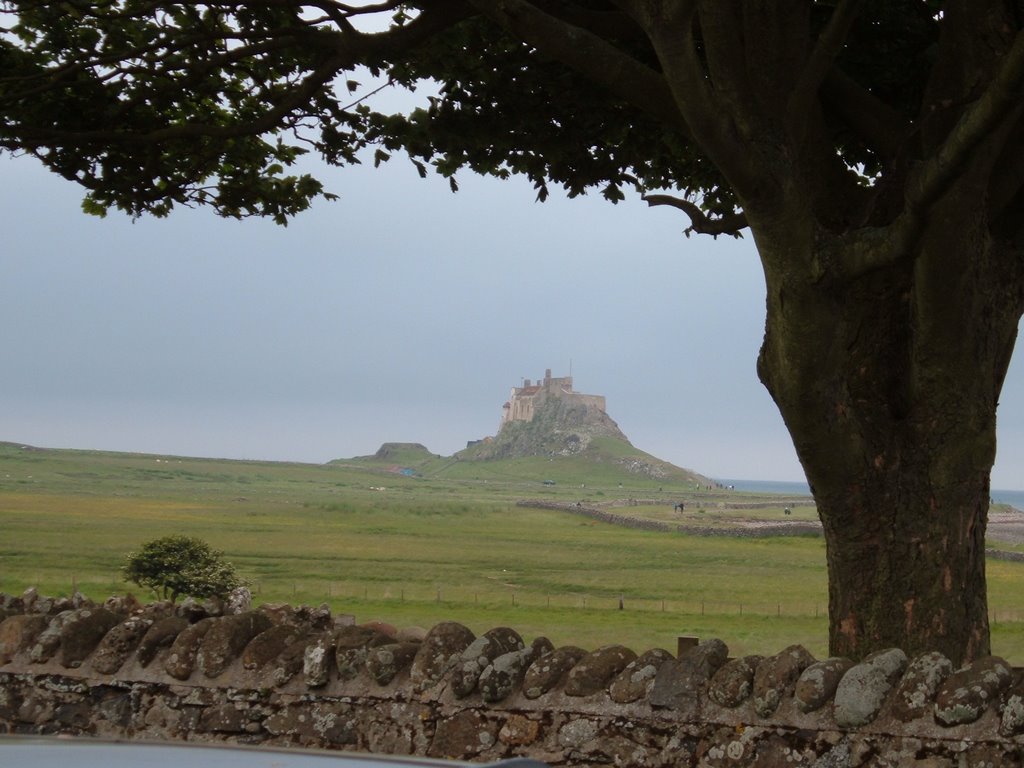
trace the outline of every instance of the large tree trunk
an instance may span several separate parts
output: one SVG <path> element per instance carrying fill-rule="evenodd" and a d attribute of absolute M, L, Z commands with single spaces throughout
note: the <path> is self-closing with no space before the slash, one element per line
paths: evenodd
<path fill-rule="evenodd" d="M 959 663 L 990 652 L 984 554 L 990 471 L 995 457 L 995 416 L 998 397 L 1014 343 L 1020 308 L 1018 261 L 989 236 L 976 202 L 948 199 L 928 225 L 919 248 L 881 268 L 844 278 L 838 265 L 856 262 L 864 242 L 828 235 L 808 224 L 754 229 L 766 271 L 768 306 L 766 332 L 758 372 L 780 408 L 815 496 L 825 533 L 829 578 L 830 653 L 858 658 L 881 648 L 901 647 L 908 653 L 937 649 Z M 821 270 L 804 269 L 809 261 L 818 263 Z"/>

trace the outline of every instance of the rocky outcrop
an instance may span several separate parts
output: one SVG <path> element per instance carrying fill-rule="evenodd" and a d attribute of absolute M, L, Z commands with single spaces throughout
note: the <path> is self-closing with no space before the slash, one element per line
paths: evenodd
<path fill-rule="evenodd" d="M 498 459 L 529 456 L 569 456 L 579 454 L 585 451 L 594 437 L 610 437 L 630 445 L 629 441 L 616 424 L 604 411 L 594 405 L 574 400 L 555 397 L 540 398 L 531 420 L 507 422 L 494 439 L 474 448 L 472 454 L 473 459 Z M 654 459 L 652 466 L 659 463 Z"/>
<path fill-rule="evenodd" d="M 191 605 L 178 616 L 164 616 L 165 609 L 139 608 L 128 616 L 92 606 L 65 609 L 37 596 L 23 604 L 48 608 L 44 615 L 4 601 L 7 614 L 0 625 L 0 731 L 279 744 L 488 760 L 523 754 L 557 765 L 709 766 L 714 767 L 795 765 L 838 766 L 1015 764 L 1024 743 L 1024 687 L 1020 674 L 999 657 L 987 657 L 958 670 L 934 652 L 909 659 L 895 648 L 856 662 L 835 658 L 817 660 L 797 645 L 772 656 L 731 659 L 722 640 L 706 639 L 677 658 L 662 648 L 637 652 L 615 644 L 588 651 L 539 638 L 527 645 L 516 631 L 504 626 L 476 635 L 461 623 L 445 622 L 424 633 L 380 625 L 350 625 L 349 617 L 271 606 L 221 615 L 204 615 L 201 606 Z"/>

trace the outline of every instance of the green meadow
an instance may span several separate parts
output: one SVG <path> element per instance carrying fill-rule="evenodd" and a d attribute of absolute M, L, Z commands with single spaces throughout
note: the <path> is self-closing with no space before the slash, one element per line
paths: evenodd
<path fill-rule="evenodd" d="M 120 579 L 119 567 L 126 554 L 150 539 L 173 533 L 195 535 L 222 549 L 255 591 L 257 602 L 324 603 L 359 620 L 428 627 L 441 620 L 458 620 L 478 633 L 497 625 L 513 626 L 529 639 L 543 634 L 556 643 L 587 647 L 620 642 L 637 650 L 660 646 L 674 651 L 678 636 L 721 637 L 734 653 L 773 653 L 797 641 L 822 658 L 827 646 L 825 553 L 821 536 L 737 538 L 635 530 L 560 511 L 517 506 L 522 498 L 594 505 L 632 498 L 644 503 L 613 507 L 612 512 L 698 526 L 730 527 L 748 519 L 781 519 L 787 501 L 707 488 L 683 475 L 654 479 L 628 474 L 611 459 L 596 466 L 575 461 L 459 462 L 414 451 L 383 461 L 364 459 L 317 465 L 238 461 L 40 449 L 0 443 L 0 591 L 16 594 L 33 585 L 45 594 L 66 595 L 76 588 L 94 599 L 133 590 L 143 600 L 151 598 Z M 988 562 L 994 652 L 1024 665 L 1024 563 Z M 813 506 L 794 506 L 786 521 L 814 519 Z M 672 509 L 680 500 L 687 503 L 683 515 Z M 737 510 L 739 502 L 760 507 Z"/>

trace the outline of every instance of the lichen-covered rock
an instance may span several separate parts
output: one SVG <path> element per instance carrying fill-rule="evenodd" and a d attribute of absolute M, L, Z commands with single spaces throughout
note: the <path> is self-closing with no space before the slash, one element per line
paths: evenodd
<path fill-rule="evenodd" d="M 460 698 L 470 695 L 476 688 L 480 676 L 493 660 L 501 655 L 521 650 L 526 646 L 518 632 L 507 627 L 498 627 L 490 630 L 474 640 L 461 654 L 452 671 L 451 686 L 453 693 Z"/>
<path fill-rule="evenodd" d="M 233 660 L 239 656 L 252 639 L 262 632 L 270 628 L 271 620 L 264 613 L 250 611 L 246 613 L 230 615 L 215 619 L 203 638 L 196 656 L 196 665 L 206 677 L 213 678 L 223 673 Z"/>
<path fill-rule="evenodd" d="M 520 747 L 532 745 L 537 741 L 540 734 L 540 722 L 536 719 L 522 715 L 514 714 L 509 717 L 502 726 L 498 734 L 499 740 L 504 744 L 515 747 Z"/>
<path fill-rule="evenodd" d="M 458 660 L 464 650 L 476 639 L 474 633 L 466 627 L 456 622 L 443 622 L 434 626 L 425 637 L 411 667 L 410 678 L 416 691 L 423 691 L 441 681 Z"/>
<path fill-rule="evenodd" d="M 953 663 L 945 656 L 938 651 L 921 654 L 912 660 L 895 690 L 891 699 L 893 716 L 904 723 L 931 713 L 934 700 L 940 685 L 953 672 Z"/>
<path fill-rule="evenodd" d="M 1011 685 L 1013 677 L 1011 668 L 1005 660 L 996 656 L 988 656 L 979 659 L 948 677 L 939 688 L 935 703 L 935 720 L 943 725 L 950 726 L 974 722 L 995 702 L 998 694 Z"/>
<path fill-rule="evenodd" d="M 122 617 L 104 608 L 83 608 L 75 610 L 62 626 L 60 634 L 60 647 L 58 659 L 62 666 L 69 668 L 78 667 L 96 648 L 108 632 L 120 623 Z"/>
<path fill-rule="evenodd" d="M 570 749 L 580 749 L 597 738 L 600 731 L 600 724 L 593 720 L 581 718 L 574 718 L 560 728 L 557 735 L 557 741 L 559 746 Z"/>
<path fill-rule="evenodd" d="M 385 635 L 393 642 L 397 641 L 398 634 L 398 630 L 393 624 L 379 620 L 373 620 L 360 624 L 360 626 L 372 629 Z"/>
<path fill-rule="evenodd" d="M 113 674 L 121 667 L 135 649 L 154 622 L 150 617 L 140 615 L 130 617 L 113 628 L 103 637 L 91 659 L 92 670 L 102 674 Z"/>
<path fill-rule="evenodd" d="M 471 710 L 463 710 L 438 722 L 436 732 L 427 754 L 431 757 L 451 759 L 466 759 L 471 758 L 495 745 L 498 729 L 496 724 L 486 719 L 481 713 Z"/>
<path fill-rule="evenodd" d="M 179 616 L 170 616 L 162 619 L 155 621 L 140 641 L 136 655 L 142 668 L 148 666 L 156 656 L 160 649 L 171 646 L 179 634 L 189 626 L 187 619 Z"/>
<path fill-rule="evenodd" d="M 369 649 L 366 657 L 365 666 L 371 677 L 380 685 L 387 685 L 403 670 L 410 667 L 422 644 L 418 642 L 403 642 L 383 645 Z"/>
<path fill-rule="evenodd" d="M 256 635 L 242 651 L 242 667 L 247 670 L 256 670 L 261 669 L 272 662 L 287 648 L 308 635 L 308 629 L 290 624 L 279 624 L 270 627 Z"/>
<path fill-rule="evenodd" d="M 52 614 L 62 612 L 68 610 L 76 610 L 77 608 L 71 598 L 67 597 L 56 597 L 54 598 L 49 598 L 50 604 L 48 612 Z"/>
<path fill-rule="evenodd" d="M 20 595 L 21 608 L 25 613 L 35 612 L 36 603 L 39 599 L 39 594 L 37 588 L 30 586 L 24 590 L 21 596 Z"/>
<path fill-rule="evenodd" d="M 46 628 L 49 622 L 45 616 L 30 614 L 15 614 L 4 620 L 0 625 L 0 664 L 4 664 L 11 660 L 16 654 L 31 646 L 35 640 Z"/>
<path fill-rule="evenodd" d="M 576 697 L 589 696 L 605 690 L 613 679 L 617 675 L 631 662 L 637 658 L 637 654 L 627 647 L 620 645 L 606 645 L 589 653 L 575 665 L 569 673 L 564 691 L 566 695 Z"/>
<path fill-rule="evenodd" d="M 267 668 L 266 678 L 275 686 L 282 686 L 289 682 L 293 677 L 303 671 L 305 660 L 305 651 L 311 641 L 309 637 L 303 635 L 300 639 L 289 645 L 281 652 Z"/>
<path fill-rule="evenodd" d="M 1001 735 L 1008 737 L 1012 737 L 1024 732 L 1024 696 L 1016 693 L 1009 696 L 1001 713 L 999 731 Z"/>
<path fill-rule="evenodd" d="M 239 586 L 232 590 L 228 595 L 225 601 L 225 613 L 229 615 L 243 614 L 252 610 L 252 593 L 246 586 Z"/>
<path fill-rule="evenodd" d="M 576 646 L 563 646 L 546 654 L 542 655 L 533 662 L 525 674 L 523 684 L 523 692 L 527 699 L 536 699 L 564 682 L 572 668 L 587 654 L 585 650 Z"/>
<path fill-rule="evenodd" d="M 395 636 L 398 642 L 414 642 L 421 643 L 425 638 L 427 634 L 427 630 L 418 626 L 408 626 L 398 629 Z"/>
<path fill-rule="evenodd" d="M 307 687 L 313 688 L 322 687 L 329 682 L 331 669 L 334 665 L 334 659 L 336 640 L 332 632 L 325 632 L 315 637 L 313 641 L 305 646 L 302 669 Z"/>
<path fill-rule="evenodd" d="M 356 720 L 349 705 L 336 702 L 321 702 L 308 706 L 291 706 L 278 711 L 263 721 L 263 727 L 274 736 L 285 736 L 307 745 L 347 745 L 356 742 Z"/>
<path fill-rule="evenodd" d="M 120 614 L 126 616 L 143 609 L 142 603 L 132 594 L 128 593 L 129 594 L 112 596 L 105 600 L 102 607 L 113 613 Z M 91 601 L 82 601 L 83 605 L 75 605 L 75 607 L 87 608 L 92 607 Z M 73 603 L 78 602 L 72 599 Z"/>
<path fill-rule="evenodd" d="M 832 699 L 841 679 L 855 665 L 852 660 L 840 657 L 831 657 L 822 661 L 813 663 L 802 672 L 796 683 L 794 691 L 794 700 L 797 708 L 802 712 L 807 713 L 818 710 Z"/>
<path fill-rule="evenodd" d="M 527 670 L 535 658 L 535 652 L 533 648 L 522 648 L 522 649 L 503 654 L 494 659 L 492 663 L 488 665 L 480 676 L 478 686 L 484 701 L 490 703 L 502 701 L 514 692 L 521 684 Z"/>
<path fill-rule="evenodd" d="M 198 721 L 196 730 L 200 732 L 208 732 L 232 734 L 245 733 L 248 720 L 243 710 L 231 702 L 205 708 Z"/>
<path fill-rule="evenodd" d="M 652 706 L 672 709 L 684 717 L 695 716 L 699 707 L 699 699 L 710 679 L 728 660 L 728 648 L 724 642 L 716 638 L 710 638 L 699 643 L 677 659 L 667 661 L 660 666 L 656 675 L 654 684 L 650 691 L 649 700 Z"/>
<path fill-rule="evenodd" d="M 7 610 L 12 614 L 20 613 L 24 612 L 24 607 L 21 602 L 21 598 L 17 597 L 5 592 L 0 591 L 0 608 Z"/>
<path fill-rule="evenodd" d="M 531 645 L 531 649 L 533 653 L 533 658 L 538 659 L 548 653 L 552 652 L 555 648 L 550 639 L 544 636 L 539 636 L 532 641 Z"/>
<path fill-rule="evenodd" d="M 871 654 L 850 669 L 840 681 L 835 694 L 835 720 L 840 727 L 855 728 L 869 723 L 877 716 L 887 696 L 906 669 L 909 660 L 901 649 L 887 649 Z"/>
<path fill-rule="evenodd" d="M 29 652 L 30 660 L 34 663 L 44 663 L 50 660 L 60 647 L 61 632 L 64 624 L 73 616 L 74 611 L 70 610 L 59 613 L 52 617 L 45 628 L 37 636 Z M 33 601 L 33 607 L 39 601 Z"/>
<path fill-rule="evenodd" d="M 728 661 L 716 672 L 710 681 L 708 688 L 708 694 L 712 701 L 723 707 L 735 708 L 745 701 L 752 695 L 754 678 L 757 666 L 763 660 L 763 656 L 757 655 L 749 655 Z"/>
<path fill-rule="evenodd" d="M 658 670 L 662 664 L 673 659 L 673 655 L 667 649 L 655 648 L 646 651 L 627 665 L 612 681 L 608 689 L 610 698 L 617 703 L 630 703 L 646 697 L 652 686 Z"/>
<path fill-rule="evenodd" d="M 334 632 L 335 644 L 335 660 L 340 680 L 351 680 L 364 670 L 369 650 L 373 648 L 394 643 L 394 637 L 373 626 L 352 626 L 341 627 Z"/>
<path fill-rule="evenodd" d="M 203 619 L 194 624 L 188 626 L 177 635 L 172 643 L 168 654 L 164 661 L 164 670 L 171 676 L 179 680 L 187 680 L 190 676 L 195 667 L 196 656 L 203 638 L 212 627 L 215 619 L 211 617 Z"/>
<path fill-rule="evenodd" d="M 758 666 L 754 678 L 753 703 L 755 711 L 762 717 L 769 717 L 774 713 L 784 697 L 791 693 L 801 673 L 816 660 L 802 645 L 791 645 L 779 653 L 765 658 Z"/>
<path fill-rule="evenodd" d="M 188 620 L 191 625 L 204 619 L 219 615 L 219 611 L 216 610 L 218 606 L 208 601 L 203 602 L 191 597 L 187 597 L 175 607 L 175 614 Z"/>

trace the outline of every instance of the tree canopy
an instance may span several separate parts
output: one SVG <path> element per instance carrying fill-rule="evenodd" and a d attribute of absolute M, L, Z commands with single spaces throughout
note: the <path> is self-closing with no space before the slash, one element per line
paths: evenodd
<path fill-rule="evenodd" d="M 138 552 L 132 552 L 127 555 L 122 570 L 125 579 L 141 587 L 153 590 L 158 596 L 175 602 L 181 594 L 198 598 L 216 597 L 225 598 L 234 589 L 244 585 L 244 581 L 238 577 L 232 564 L 224 559 L 223 552 L 213 549 L 201 539 L 179 535 L 173 535 L 152 540 L 144 544 Z"/>
<path fill-rule="evenodd" d="M 452 180 L 461 169 L 500 177 L 525 175 L 543 200 L 553 184 L 575 195 L 594 190 L 614 203 L 635 194 L 651 205 L 670 205 L 687 215 L 687 234 L 753 234 L 768 288 L 766 331 L 757 371 L 782 413 L 818 502 L 829 554 L 831 650 L 855 657 L 888 645 L 942 650 L 959 661 L 989 652 L 984 570 L 984 533 L 995 441 L 995 410 L 1024 305 L 1024 8 L 1019 0 L 507 0 L 436 0 L 408 3 L 275 0 L 200 4 L 135 0 L 0 3 L 8 27 L 0 39 L 0 149 L 28 154 L 87 190 L 86 211 L 165 215 L 178 205 L 208 205 L 224 216 L 267 215 L 282 223 L 328 191 L 295 165 L 306 152 L 339 166 L 404 152 L 424 175 L 433 170 Z M 373 107 L 379 83 L 413 88 L 421 106 L 402 115 Z"/>
<path fill-rule="evenodd" d="M 461 168 L 494 175 L 524 174 L 545 198 L 550 183 L 563 186 L 572 196 L 594 188 L 615 202 L 628 190 L 678 189 L 697 230 L 734 233 L 744 225 L 733 189 L 693 135 L 692 118 L 679 112 L 677 88 L 702 89 L 702 84 L 669 81 L 655 45 L 634 17 L 659 8 L 694 14 L 697 3 L 498 3 L 445 0 L 429 3 L 318 3 L 0 2 L 15 22 L 0 45 L 0 147 L 34 154 L 54 171 L 87 187 L 93 213 L 115 206 L 134 214 L 165 214 L 176 204 L 208 203 L 227 216 L 270 215 L 282 222 L 324 191 L 310 175 L 286 173 L 300 155 L 312 151 L 334 164 L 358 162 L 360 151 L 371 145 L 378 161 L 397 149 L 406 149 L 423 171 L 428 164 L 450 178 Z M 858 187 L 880 173 L 920 108 L 940 23 L 932 3 L 830 3 L 790 2 L 762 12 L 792 49 L 789 118 L 802 121 L 825 106 L 829 133 L 813 137 L 835 149 L 833 173 Z M 697 69 L 750 67 L 740 28 L 759 23 L 757 15 L 727 4 L 695 17 L 692 54 Z M 426 80 L 440 85 L 408 116 L 375 112 L 370 91 L 381 82 L 414 87 Z M 750 112 L 773 110 L 779 96 L 768 87 L 784 73 L 751 71 L 743 93 L 720 94 Z M 717 61 L 704 39 L 718 33 L 727 56 Z M 754 139 L 729 135 L 752 127 L 735 123 L 718 141 Z"/>

